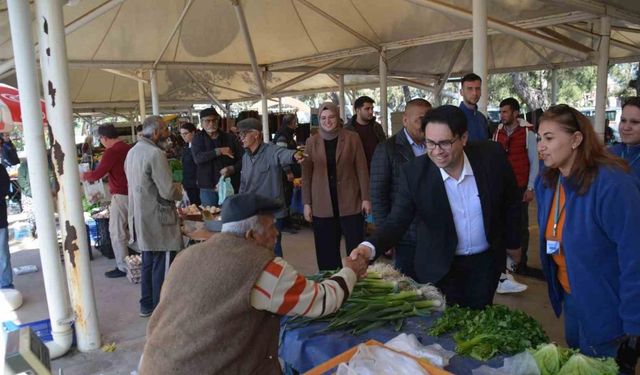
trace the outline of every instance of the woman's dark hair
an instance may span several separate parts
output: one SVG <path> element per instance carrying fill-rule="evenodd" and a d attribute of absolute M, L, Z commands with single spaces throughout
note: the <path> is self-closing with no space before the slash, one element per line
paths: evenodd
<path fill-rule="evenodd" d="M 190 122 L 185 122 L 187 123 L 183 123 L 180 127 L 180 129 L 183 129 L 188 131 L 191 133 L 195 132 L 196 130 L 196 128 L 194 124 Z"/>
<path fill-rule="evenodd" d="M 552 121 L 560 125 L 561 129 L 568 134 L 572 134 L 579 132 L 583 135 L 583 139 L 576 149 L 576 156 L 570 172 L 571 180 L 576 187 L 579 195 L 585 194 L 596 177 L 600 166 L 606 166 L 616 168 L 625 171 L 629 171 L 628 164 L 622 159 L 608 152 L 603 143 L 598 138 L 588 118 L 574 108 L 564 104 L 553 106 L 543 113 L 540 123 L 547 121 Z M 555 186 L 560 172 L 557 168 L 548 168 L 543 175 L 544 182 L 548 186 Z"/>

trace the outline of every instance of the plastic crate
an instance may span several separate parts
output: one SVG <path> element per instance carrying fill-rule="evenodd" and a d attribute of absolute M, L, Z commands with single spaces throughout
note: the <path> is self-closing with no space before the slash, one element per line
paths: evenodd
<path fill-rule="evenodd" d="M 22 324 L 17 324 L 12 321 L 6 321 L 2 323 L 3 331 L 7 332 L 11 332 L 27 326 L 31 328 L 36 335 L 44 342 L 48 342 L 53 341 L 51 330 L 51 323 L 49 318 L 45 320 L 35 321 Z M 73 323 L 71 326 L 73 333 L 73 337 L 72 346 L 76 346 L 75 328 Z"/>

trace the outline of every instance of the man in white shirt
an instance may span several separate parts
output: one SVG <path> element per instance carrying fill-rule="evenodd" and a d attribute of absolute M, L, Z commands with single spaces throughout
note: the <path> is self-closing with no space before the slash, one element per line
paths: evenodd
<path fill-rule="evenodd" d="M 417 221 L 417 242 L 414 265 L 417 280 L 422 283 L 429 282 L 439 287 L 447 298 L 448 303 L 474 308 L 481 308 L 492 303 L 499 277 L 505 265 L 507 252 L 516 262 L 520 256 L 520 232 L 514 229 L 520 227 L 520 198 L 517 194 L 516 181 L 501 146 L 494 142 L 484 141 L 468 143 L 467 121 L 463 111 L 454 106 L 441 106 L 428 113 L 423 120 L 428 158 L 416 158 L 403 166 L 393 207 L 385 223 L 366 241 L 352 251 L 351 256 L 366 255 L 372 258 L 395 245 L 413 221 Z"/>

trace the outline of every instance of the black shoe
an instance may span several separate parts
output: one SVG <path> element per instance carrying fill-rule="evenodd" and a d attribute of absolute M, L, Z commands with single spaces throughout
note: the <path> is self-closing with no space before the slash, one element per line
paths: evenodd
<path fill-rule="evenodd" d="M 141 308 L 139 314 L 140 317 L 147 317 L 151 316 L 154 310 L 152 309 L 145 309 Z"/>
<path fill-rule="evenodd" d="M 124 277 L 126 276 L 126 272 L 124 272 L 116 268 L 116 269 L 109 271 L 105 272 L 105 276 L 108 278 L 117 278 Z"/>
<path fill-rule="evenodd" d="M 517 268 L 515 273 L 521 275 L 525 276 L 530 277 L 544 281 L 545 279 L 543 272 L 541 269 L 534 268 L 526 266 L 519 265 Z"/>

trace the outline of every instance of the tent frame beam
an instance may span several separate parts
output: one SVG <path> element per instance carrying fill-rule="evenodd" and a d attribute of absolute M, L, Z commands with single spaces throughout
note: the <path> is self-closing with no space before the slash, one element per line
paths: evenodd
<path fill-rule="evenodd" d="M 149 82 L 148 81 L 133 74 L 114 69 L 110 69 L 106 68 L 104 69 L 100 69 L 106 72 L 136 81 L 144 84 L 148 84 Z"/>
<path fill-rule="evenodd" d="M 634 53 L 640 53 L 640 47 L 629 43 L 618 40 L 619 39 L 610 38 L 610 44 L 616 47 L 621 48 Z M 577 32 L 590 37 L 595 38 L 599 38 L 599 35 L 588 30 L 583 29 L 583 28 L 571 25 L 558 25 L 557 27 L 568 31 Z"/>
<path fill-rule="evenodd" d="M 434 96 L 439 104 L 441 100 L 440 95 L 454 68 L 457 61 L 464 47 L 468 42 L 463 40 L 464 41 L 460 41 L 455 53 L 454 54 L 446 73 L 442 76 L 434 90 Z"/>
<path fill-rule="evenodd" d="M 566 7 L 567 6 L 599 16 L 609 16 L 614 19 L 623 20 L 635 24 L 639 24 L 640 17 L 640 13 L 625 9 L 609 4 L 605 4 L 599 1 L 589 0 L 542 0 L 549 3 L 559 4 Z"/>
<path fill-rule="evenodd" d="M 179 17 L 172 31 L 168 37 L 162 49 L 155 60 L 151 68 L 155 70 L 162 57 L 168 48 L 175 35 L 180 28 L 185 17 L 193 3 L 193 0 L 189 0 L 184 7 L 182 12 Z"/>
<path fill-rule="evenodd" d="M 342 58 L 344 59 L 337 60 L 321 66 L 316 69 L 291 79 L 282 83 L 268 90 L 269 94 L 273 94 L 283 90 L 284 89 L 323 72 L 348 60 L 350 58 Z"/>
<path fill-rule="evenodd" d="M 195 85 L 215 104 L 224 112 L 227 113 L 226 107 L 213 95 L 207 87 L 202 84 L 192 72 L 188 70 L 184 70 L 187 74 L 192 80 Z"/>

